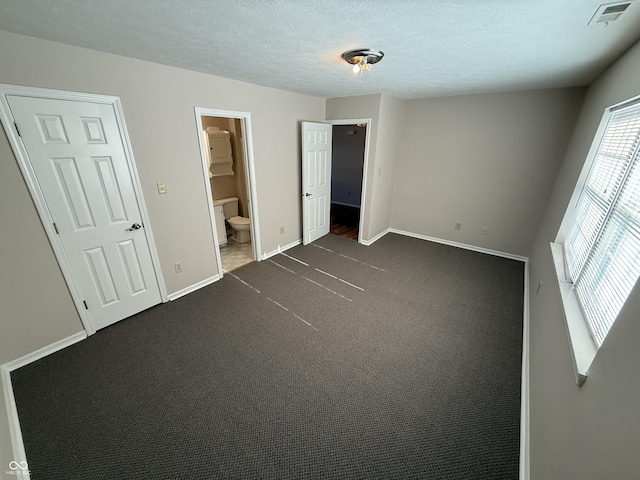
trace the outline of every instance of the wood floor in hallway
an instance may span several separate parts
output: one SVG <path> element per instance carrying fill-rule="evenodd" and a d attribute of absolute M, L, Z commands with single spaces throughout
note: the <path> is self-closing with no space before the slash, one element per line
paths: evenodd
<path fill-rule="evenodd" d="M 331 203 L 331 233 L 338 236 L 354 240 L 357 240 L 359 231 L 360 208 Z"/>

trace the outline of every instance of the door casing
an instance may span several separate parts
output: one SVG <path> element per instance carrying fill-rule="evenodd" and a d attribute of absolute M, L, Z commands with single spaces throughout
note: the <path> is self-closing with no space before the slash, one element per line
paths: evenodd
<path fill-rule="evenodd" d="M 364 219 L 367 203 L 369 199 L 367 193 L 367 185 L 370 143 L 372 119 L 370 118 L 354 118 L 350 119 L 342 119 L 326 120 L 326 122 L 332 125 L 341 125 L 366 124 L 365 131 L 365 145 L 362 178 L 362 180 L 359 226 L 358 231 L 358 243 L 363 243 L 362 238 L 364 226 Z"/>
<path fill-rule="evenodd" d="M 250 225 L 253 254 L 255 261 L 260 261 L 261 244 L 258 213 L 257 192 L 251 121 L 251 114 L 247 112 L 233 111 L 200 107 L 194 108 L 201 158 L 203 178 L 207 197 L 211 229 L 214 238 L 219 278 L 223 278 L 223 273 L 217 229 L 210 182 L 208 173 L 209 171 L 202 132 L 203 130 L 202 117 L 216 117 L 241 119 L 244 136 L 244 164 L 247 175 L 247 193 L 250 215 Z"/>
<path fill-rule="evenodd" d="M 92 335 L 96 330 L 83 303 L 83 299 L 71 266 L 64 252 L 63 246 L 53 226 L 53 219 L 46 205 L 45 197 L 39 187 L 35 174 L 31 168 L 27 153 L 16 130 L 13 117 L 7 101 L 7 95 L 12 95 L 68 101 L 76 101 L 112 105 L 123 144 L 127 164 L 131 175 L 134 192 L 140 208 L 141 218 L 145 225 L 144 232 L 148 243 L 152 261 L 159 288 L 162 301 L 167 303 L 168 297 L 149 217 L 142 193 L 142 189 L 135 162 L 121 104 L 119 97 L 109 96 L 0 84 L 0 119 L 26 184 L 64 277 L 73 301 L 87 335 Z"/>

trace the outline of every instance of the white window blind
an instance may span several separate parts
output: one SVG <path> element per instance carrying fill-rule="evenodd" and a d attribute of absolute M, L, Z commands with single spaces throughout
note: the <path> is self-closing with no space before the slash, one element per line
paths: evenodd
<path fill-rule="evenodd" d="M 598 147 L 589 173 L 577 204 L 564 244 L 567 268 L 596 346 L 600 346 L 620 311 L 640 275 L 640 164 L 638 152 L 640 141 L 640 102 L 612 112 Z"/>

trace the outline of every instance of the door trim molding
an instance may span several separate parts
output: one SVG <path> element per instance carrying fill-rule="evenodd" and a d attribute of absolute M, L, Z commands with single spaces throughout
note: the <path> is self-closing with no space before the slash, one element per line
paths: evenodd
<path fill-rule="evenodd" d="M 198 141 L 200 150 L 203 178 L 208 202 L 209 216 L 211 227 L 217 253 L 216 257 L 217 261 L 219 278 L 223 277 L 220 249 L 216 226 L 212 194 L 202 129 L 202 116 L 239 119 L 243 121 L 245 150 L 244 161 L 247 174 L 247 192 L 250 214 L 250 223 L 252 246 L 255 261 L 261 261 L 261 239 L 259 223 L 255 161 L 252 134 L 251 112 L 246 112 L 200 107 L 194 107 L 196 125 L 198 132 Z"/>
<path fill-rule="evenodd" d="M 367 191 L 367 186 L 368 170 L 371 134 L 372 120 L 371 118 L 351 118 L 349 119 L 339 119 L 327 120 L 325 121 L 332 125 L 349 125 L 362 123 L 366 123 L 365 134 L 365 145 L 362 178 L 362 180 L 359 226 L 358 231 L 358 243 L 367 244 L 363 241 L 364 219 L 369 195 Z M 369 243 L 373 243 L 374 240 Z"/>
<path fill-rule="evenodd" d="M 144 231 L 149 247 L 155 275 L 162 301 L 169 301 L 149 217 L 142 193 L 142 189 L 135 162 L 121 104 L 119 97 L 12 85 L 0 84 L 0 119 L 17 162 L 62 272 L 73 301 L 87 335 L 93 335 L 96 330 L 86 309 L 72 269 L 61 242 L 53 227 L 53 220 L 45 202 L 44 195 L 39 186 L 30 164 L 26 150 L 14 126 L 14 120 L 7 99 L 10 95 L 69 101 L 76 101 L 112 105 L 123 144 L 125 156 L 131 177 L 135 196 L 139 205 L 141 216 L 145 226 Z"/>

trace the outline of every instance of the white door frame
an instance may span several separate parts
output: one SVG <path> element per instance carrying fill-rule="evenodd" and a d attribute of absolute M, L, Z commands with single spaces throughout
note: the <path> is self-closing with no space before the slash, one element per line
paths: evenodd
<path fill-rule="evenodd" d="M 207 157 L 204 143 L 202 117 L 217 117 L 238 119 L 242 120 L 242 125 L 244 137 L 244 165 L 246 174 L 246 184 L 250 216 L 250 224 L 253 255 L 255 261 L 260 261 L 261 246 L 257 202 L 257 193 L 255 169 L 255 159 L 253 151 L 251 116 L 249 112 L 234 111 L 199 107 L 194 108 L 195 113 L 199 145 L 200 149 L 203 177 L 207 196 L 211 228 L 215 244 L 219 278 L 223 278 L 223 271 L 221 261 L 220 248 L 216 226 L 215 214 L 211 189 Z"/>
<path fill-rule="evenodd" d="M 341 119 L 327 120 L 325 121 L 332 125 L 348 125 L 365 123 L 365 146 L 362 179 L 360 210 L 358 236 L 358 243 L 362 243 L 365 207 L 368 200 L 367 187 L 367 176 L 369 160 L 370 142 L 370 131 L 372 122 L 372 118 L 355 118 L 353 119 Z"/>
<path fill-rule="evenodd" d="M 140 208 L 141 217 L 145 227 L 144 231 L 149 247 L 152 261 L 162 301 L 167 303 L 168 297 L 149 217 L 142 193 L 142 189 L 135 162 L 121 104 L 120 97 L 62 91 L 47 89 L 0 84 L 0 119 L 41 221 L 62 272 L 87 335 L 93 335 L 96 330 L 84 305 L 77 282 L 59 236 L 55 231 L 52 217 L 29 161 L 27 152 L 18 134 L 6 96 L 13 95 L 68 101 L 76 101 L 111 105 L 114 109 L 115 116 L 123 143 L 124 152 L 131 177 L 135 196 Z"/>

